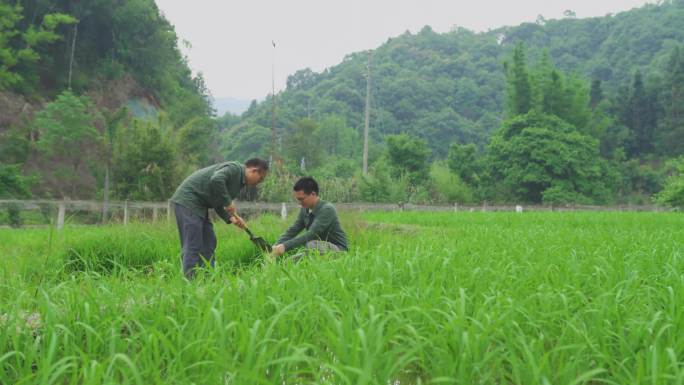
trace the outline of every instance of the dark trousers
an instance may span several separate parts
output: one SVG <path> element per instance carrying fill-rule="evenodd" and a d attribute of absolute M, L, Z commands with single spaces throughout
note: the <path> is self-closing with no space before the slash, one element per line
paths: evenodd
<path fill-rule="evenodd" d="M 182 266 L 185 276 L 189 279 L 193 278 L 195 270 L 198 266 L 214 266 L 214 254 L 217 242 L 213 227 L 208 215 L 204 217 L 198 215 L 181 205 L 174 203 L 174 208 L 182 249 Z"/>

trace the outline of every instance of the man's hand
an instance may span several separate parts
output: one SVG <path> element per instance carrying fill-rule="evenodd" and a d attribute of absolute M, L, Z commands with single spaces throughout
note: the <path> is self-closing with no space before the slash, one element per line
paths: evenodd
<path fill-rule="evenodd" d="M 229 216 L 233 216 L 236 215 L 236 208 L 233 202 L 231 202 L 229 206 L 224 207 L 224 208 L 229 215 Z"/>
<path fill-rule="evenodd" d="M 242 229 L 246 229 L 246 225 L 243 219 L 237 215 L 236 216 L 235 214 L 229 217 L 230 222 L 235 225 Z"/>
<path fill-rule="evenodd" d="M 283 255 L 285 252 L 285 248 L 284 244 L 278 244 L 272 247 L 272 255 L 276 257 Z"/>

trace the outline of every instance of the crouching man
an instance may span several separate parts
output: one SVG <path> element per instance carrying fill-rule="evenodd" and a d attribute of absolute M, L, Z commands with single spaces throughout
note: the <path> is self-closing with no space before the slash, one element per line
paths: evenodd
<path fill-rule="evenodd" d="M 302 207 L 294 224 L 288 228 L 273 247 L 273 256 L 282 256 L 285 252 L 302 246 L 307 250 L 318 250 L 320 253 L 346 251 L 348 250 L 346 233 L 342 230 L 335 208 L 331 203 L 319 199 L 319 187 L 316 181 L 310 177 L 303 177 L 296 182 L 293 188 L 293 194 Z M 298 234 L 304 230 L 302 234 Z"/>

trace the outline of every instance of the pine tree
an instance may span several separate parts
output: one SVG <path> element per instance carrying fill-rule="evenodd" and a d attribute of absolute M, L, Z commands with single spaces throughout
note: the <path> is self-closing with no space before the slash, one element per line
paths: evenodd
<path fill-rule="evenodd" d="M 668 65 L 668 72 L 666 77 L 667 83 L 665 110 L 665 115 L 663 125 L 663 147 L 665 152 L 669 154 L 681 154 L 684 150 L 684 54 L 678 45 L 672 52 Z"/>
<path fill-rule="evenodd" d="M 629 99 L 624 118 L 626 124 L 631 130 L 632 139 L 630 149 L 630 155 L 637 157 L 651 152 L 653 147 L 653 137 L 655 118 L 655 113 L 651 100 L 646 91 L 641 72 L 637 71 L 635 74 Z"/>
<path fill-rule="evenodd" d="M 524 47 L 520 42 L 516 47 L 514 52 L 512 68 L 507 73 L 509 89 L 508 96 L 508 101 L 509 115 L 514 116 L 520 115 L 529 112 L 532 106 L 532 93 L 529 75 L 527 71 Z"/>
<path fill-rule="evenodd" d="M 594 79 L 591 84 L 590 97 L 590 106 L 592 110 L 595 110 L 599 103 L 603 100 L 604 95 L 603 97 L 602 82 L 598 79 Z"/>

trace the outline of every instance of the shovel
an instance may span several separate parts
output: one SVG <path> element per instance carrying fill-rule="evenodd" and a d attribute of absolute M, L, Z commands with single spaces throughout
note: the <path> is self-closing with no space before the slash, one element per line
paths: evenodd
<path fill-rule="evenodd" d="M 271 245 L 265 240 L 261 237 L 255 237 L 251 231 L 250 232 L 249 228 L 245 227 L 244 229 L 248 234 L 250 237 L 250 241 L 255 245 L 261 250 L 265 252 L 269 252 L 269 254 L 272 250 L 272 249 Z"/>
<path fill-rule="evenodd" d="M 269 254 L 272 250 L 272 249 L 271 245 L 265 240 L 261 237 L 255 237 L 253 233 L 249 230 L 249 228 L 245 226 L 244 230 L 245 230 L 250 237 L 250 241 L 261 250 L 265 252 L 269 252 Z"/>

